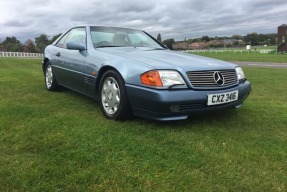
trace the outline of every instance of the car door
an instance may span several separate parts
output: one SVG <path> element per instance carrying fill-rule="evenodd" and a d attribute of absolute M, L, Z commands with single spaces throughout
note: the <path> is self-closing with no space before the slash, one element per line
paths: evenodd
<path fill-rule="evenodd" d="M 69 88 L 82 92 L 84 91 L 83 81 L 84 77 L 83 71 L 84 69 L 84 65 L 85 59 L 87 55 L 87 51 L 85 50 L 80 51 L 76 50 L 67 49 L 67 42 L 76 42 L 83 43 L 86 47 L 86 31 L 84 27 L 77 27 L 79 28 L 74 28 L 70 30 L 67 34 L 62 37 L 55 46 L 54 52 L 53 67 L 54 72 L 58 83 L 63 85 Z"/>

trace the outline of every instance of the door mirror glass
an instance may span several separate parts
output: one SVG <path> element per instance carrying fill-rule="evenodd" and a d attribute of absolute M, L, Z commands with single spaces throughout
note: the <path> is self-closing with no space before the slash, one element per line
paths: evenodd
<path fill-rule="evenodd" d="M 74 41 L 69 41 L 68 43 L 67 41 L 66 47 L 67 45 L 67 49 L 74 50 L 80 50 L 78 51 L 86 50 L 86 48 L 84 44 L 85 43 L 82 43 Z"/>

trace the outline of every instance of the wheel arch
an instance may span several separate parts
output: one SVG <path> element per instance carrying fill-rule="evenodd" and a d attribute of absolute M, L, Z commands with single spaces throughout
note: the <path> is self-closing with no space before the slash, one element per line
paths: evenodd
<path fill-rule="evenodd" d="M 49 60 L 48 58 L 44 58 L 42 66 L 43 73 L 45 73 L 45 71 L 47 63 Z"/>
<path fill-rule="evenodd" d="M 122 75 L 115 67 L 109 65 L 101 67 L 98 73 L 97 77 L 96 86 L 95 84 L 96 92 L 97 93 L 99 93 L 100 88 L 100 84 L 102 77 L 105 72 L 109 70 L 113 70 L 117 72 L 120 76 L 124 83 L 125 83 L 125 81 Z"/>

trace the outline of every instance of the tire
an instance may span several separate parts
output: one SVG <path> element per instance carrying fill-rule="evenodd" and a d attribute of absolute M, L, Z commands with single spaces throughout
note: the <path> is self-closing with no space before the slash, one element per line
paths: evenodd
<path fill-rule="evenodd" d="M 54 75 L 53 76 L 53 72 L 52 67 L 50 62 L 48 61 L 45 68 L 44 78 L 45 82 L 46 88 L 48 91 L 57 91 L 62 89 L 62 87 L 58 85 Z"/>
<path fill-rule="evenodd" d="M 100 103 L 101 109 L 105 117 L 109 119 L 118 120 L 125 120 L 131 118 L 132 114 L 130 105 L 128 99 L 124 82 L 122 78 L 116 71 L 112 70 L 107 70 L 103 75 L 100 82 L 100 87 L 99 91 L 100 99 Z"/>

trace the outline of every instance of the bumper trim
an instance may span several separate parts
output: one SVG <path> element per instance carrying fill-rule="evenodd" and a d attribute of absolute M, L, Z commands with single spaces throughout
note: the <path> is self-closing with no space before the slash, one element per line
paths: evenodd
<path fill-rule="evenodd" d="M 190 89 L 170 90 L 162 90 L 152 89 L 144 87 L 126 84 L 126 88 L 129 99 L 134 115 L 146 118 L 157 120 L 167 121 L 172 120 L 180 120 L 188 118 L 189 115 L 193 113 L 205 112 L 224 109 L 233 108 L 238 108 L 242 106 L 244 101 L 248 96 L 251 91 L 251 84 L 247 81 L 236 86 L 228 89 L 220 90 L 194 90 Z M 211 106 L 207 106 L 207 94 L 218 94 L 220 93 L 233 91 L 238 89 L 239 93 L 238 100 L 230 103 L 223 104 Z"/>

